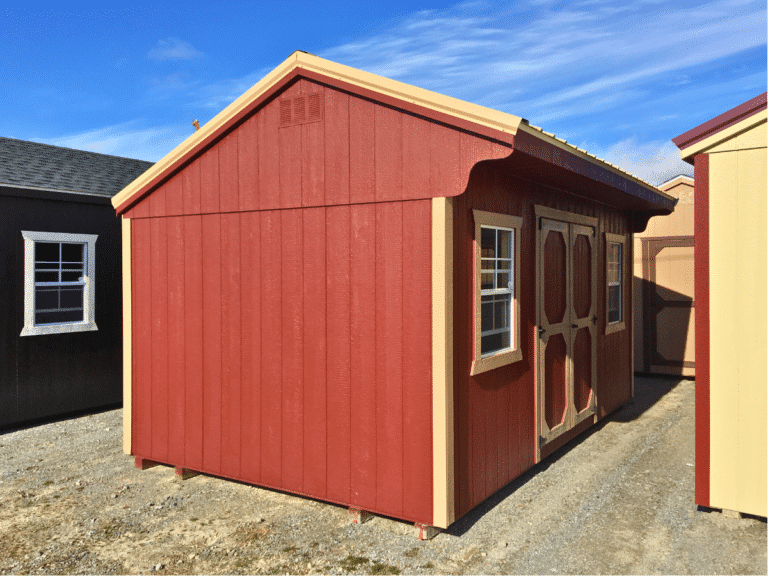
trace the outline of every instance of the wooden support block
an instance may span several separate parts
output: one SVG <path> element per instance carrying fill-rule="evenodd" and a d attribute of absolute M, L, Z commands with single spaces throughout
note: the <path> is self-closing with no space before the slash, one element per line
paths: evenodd
<path fill-rule="evenodd" d="M 414 525 L 416 537 L 421 541 L 426 540 L 430 540 L 436 536 L 442 530 L 433 526 L 425 525 L 426 524 L 415 523 Z"/>
<path fill-rule="evenodd" d="M 353 507 L 349 507 L 349 514 L 351 522 L 355 524 L 362 524 L 373 518 L 373 514 L 369 512 Z"/>
<path fill-rule="evenodd" d="M 136 456 L 135 459 L 135 466 L 141 470 L 145 470 L 153 467 L 158 465 L 158 463 L 153 461 L 149 460 Z"/>
<path fill-rule="evenodd" d="M 722 509 L 722 512 L 725 517 L 732 518 L 740 519 L 744 517 L 743 516 L 741 512 L 736 511 L 732 510 Z"/>
<path fill-rule="evenodd" d="M 176 476 L 182 480 L 186 480 L 193 477 L 198 475 L 199 473 L 182 467 L 176 466 L 175 471 Z"/>

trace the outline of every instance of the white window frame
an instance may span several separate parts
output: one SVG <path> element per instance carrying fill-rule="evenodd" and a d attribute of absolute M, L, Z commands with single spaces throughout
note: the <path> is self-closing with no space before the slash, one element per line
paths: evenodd
<path fill-rule="evenodd" d="M 627 285 L 626 278 L 626 259 L 627 261 L 626 247 L 627 241 L 626 236 L 605 232 L 605 262 L 606 270 L 605 293 L 605 299 L 606 335 L 623 330 L 626 326 L 625 315 L 625 294 Z M 611 245 L 620 245 L 621 249 L 621 259 L 620 263 L 621 267 L 619 284 L 620 288 L 620 316 L 619 320 L 613 322 L 609 322 L 609 288 L 612 284 L 610 279 L 609 262 Z"/>
<path fill-rule="evenodd" d="M 474 277 L 475 290 L 474 325 L 474 356 L 471 368 L 471 376 L 522 360 L 522 352 L 520 345 L 520 232 L 522 225 L 522 217 L 477 210 L 473 210 L 475 225 L 475 235 L 474 250 L 475 254 Z M 513 249 L 511 256 L 510 277 L 511 288 L 498 290 L 483 291 L 481 287 L 481 276 L 482 266 L 481 243 L 482 228 L 492 228 L 512 231 Z M 482 296 L 497 293 L 510 293 L 510 347 L 483 355 L 481 351 L 482 329 L 482 310 L 481 306 Z"/>
<path fill-rule="evenodd" d="M 93 331 L 98 330 L 95 321 L 95 246 L 98 235 L 26 231 L 21 231 L 24 241 L 24 326 L 19 336 L 26 336 Z M 84 308 L 82 321 L 42 324 L 35 324 L 35 242 L 74 243 L 84 244 L 85 262 L 84 278 L 82 284 L 84 288 L 83 299 Z"/>

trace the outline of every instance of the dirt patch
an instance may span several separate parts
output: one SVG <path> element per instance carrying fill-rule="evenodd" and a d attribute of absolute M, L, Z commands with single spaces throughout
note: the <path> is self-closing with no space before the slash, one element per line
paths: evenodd
<path fill-rule="evenodd" d="M 29 574 L 59 573 L 150 574 L 291 574 L 572 573 L 766 573 L 766 523 L 756 518 L 730 519 L 717 512 L 698 510 L 693 501 L 693 382 L 638 378 L 635 399 L 592 432 L 582 436 L 509 485 L 430 542 L 418 542 L 410 524 L 379 517 L 360 525 L 351 524 L 346 508 L 203 475 L 182 482 L 168 466 L 139 471 L 121 450 L 121 410 L 0 434 L 0 573 Z"/>

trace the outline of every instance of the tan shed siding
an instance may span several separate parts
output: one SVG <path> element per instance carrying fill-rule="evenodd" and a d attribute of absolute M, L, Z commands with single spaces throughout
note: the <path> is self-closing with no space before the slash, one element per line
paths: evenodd
<path fill-rule="evenodd" d="M 766 281 L 768 252 L 766 242 L 766 154 L 765 145 L 766 123 L 752 129 L 759 134 L 746 133 L 719 146 L 710 155 L 710 296 L 712 304 L 710 313 L 711 415 L 710 419 L 711 441 L 710 448 L 711 468 L 710 506 L 766 516 L 766 381 L 768 374 L 766 359 L 766 294 L 768 286 Z M 762 148 L 753 147 L 762 143 Z"/>
<path fill-rule="evenodd" d="M 453 202 L 451 198 L 432 198 L 432 241 L 433 355 L 433 495 L 433 525 L 440 528 L 446 528 L 456 519 L 454 479 L 453 380 L 453 289 Z"/>
<path fill-rule="evenodd" d="M 123 301 L 123 450 L 127 455 L 132 453 L 131 437 L 132 393 L 132 355 L 131 350 L 132 340 L 131 260 L 131 220 L 122 216 L 122 279 Z"/>

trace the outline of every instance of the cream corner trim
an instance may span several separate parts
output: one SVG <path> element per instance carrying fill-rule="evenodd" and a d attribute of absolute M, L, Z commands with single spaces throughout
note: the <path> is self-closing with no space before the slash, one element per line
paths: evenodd
<path fill-rule="evenodd" d="M 132 303 L 131 280 L 131 220 L 122 216 L 122 267 L 123 319 L 123 450 L 125 454 L 132 454 Z"/>
<path fill-rule="evenodd" d="M 454 448 L 453 356 L 453 203 L 451 198 L 432 198 L 432 319 L 433 459 L 433 526 L 446 529 L 455 519 Z"/>
<path fill-rule="evenodd" d="M 112 198 L 113 208 L 119 206 L 198 144 L 203 141 L 294 69 L 298 67 L 334 78 L 362 88 L 370 90 L 500 131 L 514 135 L 522 121 L 520 117 L 491 109 L 346 66 L 309 54 L 296 51 L 288 58 L 198 130 L 192 134 L 173 150 Z"/>
<path fill-rule="evenodd" d="M 768 121 L 768 110 L 764 110 L 720 131 L 705 139 L 680 150 L 681 160 L 688 160 L 697 154 L 705 152 L 709 149 L 727 140 L 764 122 Z"/>

